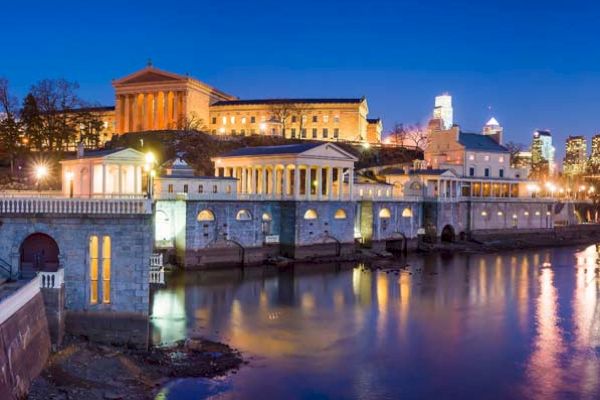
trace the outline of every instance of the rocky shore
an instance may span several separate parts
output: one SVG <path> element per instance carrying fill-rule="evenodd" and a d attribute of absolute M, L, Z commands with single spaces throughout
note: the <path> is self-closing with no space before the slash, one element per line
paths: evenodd
<path fill-rule="evenodd" d="M 47 366 L 40 376 L 33 381 L 27 398 L 31 400 L 70 400 L 75 399 L 98 400 L 116 400 L 120 399 L 135 400 L 154 399 L 160 388 L 172 379 L 190 377 L 213 378 L 237 370 L 244 362 L 239 352 L 224 344 L 201 339 L 190 339 L 165 347 L 153 347 L 146 351 L 96 344 L 77 338 L 69 337 L 61 350 L 52 355 Z"/>

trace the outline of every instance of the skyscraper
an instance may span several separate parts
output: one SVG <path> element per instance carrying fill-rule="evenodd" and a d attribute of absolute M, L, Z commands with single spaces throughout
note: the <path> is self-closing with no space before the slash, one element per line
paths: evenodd
<path fill-rule="evenodd" d="M 592 139 L 591 146 L 591 154 L 588 163 L 590 173 L 595 174 L 600 174 L 600 134 L 596 134 Z"/>
<path fill-rule="evenodd" d="M 446 130 L 450 129 L 453 125 L 453 118 L 452 97 L 447 93 L 435 97 L 435 105 L 433 113 L 433 119 L 441 120 L 441 129 Z"/>
<path fill-rule="evenodd" d="M 587 146 L 585 138 L 582 136 L 569 136 L 566 141 L 566 150 L 563 162 L 563 173 L 568 176 L 575 176 L 584 174 L 586 170 L 587 152 Z"/>
<path fill-rule="evenodd" d="M 497 143 L 502 144 L 503 140 L 503 128 L 493 116 L 486 124 L 483 128 L 483 134 L 492 137 Z"/>
<path fill-rule="evenodd" d="M 550 131 L 546 130 L 536 130 L 533 135 L 533 140 L 531 149 L 532 155 L 532 173 L 538 175 L 543 175 L 552 174 L 554 171 L 554 160 L 555 148 L 552 144 L 552 137 Z"/>

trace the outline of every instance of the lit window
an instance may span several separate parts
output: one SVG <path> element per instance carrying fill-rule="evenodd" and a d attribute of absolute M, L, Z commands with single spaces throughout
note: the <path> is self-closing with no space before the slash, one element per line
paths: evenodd
<path fill-rule="evenodd" d="M 200 212 L 197 217 L 197 220 L 201 222 L 204 221 L 213 221 L 215 220 L 215 216 L 213 212 L 207 209 L 205 209 Z"/>
<path fill-rule="evenodd" d="M 338 138 L 339 136 L 339 128 L 334 128 L 333 132 L 333 136 L 334 138 Z"/>
<path fill-rule="evenodd" d="M 235 124 L 235 116 L 231 116 L 230 119 L 231 124 Z"/>
<path fill-rule="evenodd" d="M 98 252 L 98 236 L 91 236 L 89 243 L 89 254 L 90 276 L 90 304 L 97 304 L 98 300 L 98 260 L 99 255 Z"/>
<path fill-rule="evenodd" d="M 485 155 L 484 158 L 485 161 L 489 161 L 490 158 L 489 155 Z"/>
<path fill-rule="evenodd" d="M 250 119 L 250 123 L 255 123 L 256 121 L 256 120 L 255 116 L 251 116 Z"/>
<path fill-rule="evenodd" d="M 323 121 L 324 123 L 328 123 L 329 119 L 329 116 L 328 115 L 324 115 L 323 117 Z"/>
<path fill-rule="evenodd" d="M 236 220 L 241 221 L 248 221 L 252 220 L 252 216 L 250 212 L 248 210 L 244 209 L 243 209 L 239 211 L 238 212 L 236 216 Z"/>
<path fill-rule="evenodd" d="M 524 211 L 524 215 L 527 216 L 529 216 L 529 212 L 528 211 Z"/>
<path fill-rule="evenodd" d="M 535 214 L 536 216 L 540 216 L 540 211 L 536 211 Z"/>
<path fill-rule="evenodd" d="M 498 216 L 502 216 L 503 214 L 503 212 L 502 211 L 498 211 L 497 214 Z"/>
<path fill-rule="evenodd" d="M 203 185 L 199 185 L 198 188 L 198 193 L 203 193 Z"/>
<path fill-rule="evenodd" d="M 499 162 L 502 163 L 504 162 L 504 157 L 502 156 L 499 157 Z"/>
<path fill-rule="evenodd" d="M 550 216 L 551 214 L 550 210 L 549 212 L 548 210 L 546 213 L 547 216 Z"/>
<path fill-rule="evenodd" d="M 312 209 L 308 209 L 305 213 L 304 215 L 304 219 L 307 220 L 316 220 L 318 217 L 318 215 L 316 211 Z"/>
<path fill-rule="evenodd" d="M 216 124 L 217 123 L 217 119 L 216 117 L 212 117 L 211 122 L 212 124 Z"/>
<path fill-rule="evenodd" d="M 262 214 L 262 221 L 271 221 L 272 219 L 271 215 L 268 213 L 266 212 Z"/>
<path fill-rule="evenodd" d="M 317 130 L 318 129 L 314 128 L 312 130 L 312 138 L 316 139 L 317 137 Z"/>
<path fill-rule="evenodd" d="M 328 130 L 327 128 L 323 128 L 323 133 L 322 131 L 323 138 L 328 138 Z"/>
<path fill-rule="evenodd" d="M 102 243 L 102 302 L 106 304 L 110 303 L 110 291 L 111 269 L 111 238 L 108 236 L 104 236 Z"/>
<path fill-rule="evenodd" d="M 360 189 L 359 191 L 359 195 L 362 196 L 364 195 L 364 193 L 363 189 Z"/>
<path fill-rule="evenodd" d="M 345 210 L 340 208 L 340 209 L 337 210 L 334 215 L 334 219 L 345 219 L 347 218 L 347 214 L 346 214 Z"/>
<path fill-rule="evenodd" d="M 173 184 L 169 184 L 168 187 L 168 193 L 173 193 L 174 191 L 174 189 Z"/>
<path fill-rule="evenodd" d="M 519 218 L 518 217 L 517 214 L 513 214 L 512 218 L 515 219 Z"/>
<path fill-rule="evenodd" d="M 333 117 L 334 123 L 339 123 L 340 120 L 339 115 L 338 117 L 337 115 Z"/>
<path fill-rule="evenodd" d="M 242 117 L 241 119 L 241 123 L 244 124 L 246 124 L 246 117 Z"/>
<path fill-rule="evenodd" d="M 302 115 L 301 119 L 304 124 L 307 120 L 307 116 L 306 115 Z"/>
<path fill-rule="evenodd" d="M 383 219 L 387 219 L 391 218 L 391 213 L 389 209 L 387 208 L 382 208 L 379 212 L 379 218 Z"/>
<path fill-rule="evenodd" d="M 229 194 L 231 193 L 231 185 L 227 185 L 226 189 L 226 193 Z"/>
<path fill-rule="evenodd" d="M 475 158 L 476 157 L 472 154 L 469 155 L 469 160 L 473 161 Z"/>
<path fill-rule="evenodd" d="M 225 125 L 227 124 L 227 117 L 223 116 L 225 117 L 222 117 L 222 124 Z"/>
<path fill-rule="evenodd" d="M 407 208 L 404 209 L 402 213 L 402 217 L 412 217 L 413 215 L 413 213 L 411 209 L 407 207 Z"/>
<path fill-rule="evenodd" d="M 481 214 L 481 216 L 485 216 L 483 217 L 487 216 L 487 212 L 486 211 L 482 211 Z"/>
<path fill-rule="evenodd" d="M 291 118 L 291 122 L 294 123 L 298 122 L 297 121 L 297 117 L 296 116 L 292 116 Z"/>

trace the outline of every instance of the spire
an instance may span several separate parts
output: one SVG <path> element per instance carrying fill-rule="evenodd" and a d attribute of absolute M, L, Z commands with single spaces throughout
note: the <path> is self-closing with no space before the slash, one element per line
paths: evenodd
<path fill-rule="evenodd" d="M 496 117 L 491 117 L 489 121 L 486 124 L 486 126 L 500 126 L 499 122 L 494 118 Z"/>

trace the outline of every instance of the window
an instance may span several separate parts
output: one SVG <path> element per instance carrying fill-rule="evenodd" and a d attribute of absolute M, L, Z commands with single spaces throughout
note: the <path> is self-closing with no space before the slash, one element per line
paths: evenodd
<path fill-rule="evenodd" d="M 319 217 L 318 216 L 317 212 L 313 209 L 309 209 L 305 212 L 304 217 L 304 219 L 307 220 L 315 220 Z"/>
<path fill-rule="evenodd" d="M 328 115 L 324 115 L 323 117 L 323 121 L 324 123 L 328 123 L 329 121 L 329 117 Z"/>
<path fill-rule="evenodd" d="M 302 123 L 305 123 L 307 121 L 307 117 L 306 115 L 302 115 L 301 118 Z"/>
<path fill-rule="evenodd" d="M 251 214 L 248 210 L 244 209 L 241 209 L 243 210 L 239 210 L 236 216 L 236 220 L 241 221 L 248 221 L 252 220 L 252 216 Z"/>
<path fill-rule="evenodd" d="M 484 175 L 485 177 L 489 177 L 490 173 L 490 169 L 489 168 L 485 168 L 484 171 Z"/>
<path fill-rule="evenodd" d="M 402 217 L 408 218 L 413 216 L 413 213 L 411 209 L 407 207 L 407 208 L 404 209 L 402 213 Z"/>
<path fill-rule="evenodd" d="M 334 123 L 339 123 L 340 121 L 340 120 L 339 116 L 335 115 L 333 119 Z"/>
<path fill-rule="evenodd" d="M 469 170 L 469 176 L 474 176 L 475 174 L 475 169 L 474 167 L 470 167 Z"/>
<path fill-rule="evenodd" d="M 322 131 L 323 138 L 328 138 L 328 130 L 327 128 L 323 128 L 323 133 Z"/>
<path fill-rule="evenodd" d="M 291 122 L 294 123 L 298 122 L 297 121 L 297 117 L 296 116 L 292 116 L 291 118 Z"/>
<path fill-rule="evenodd" d="M 250 122 L 253 123 L 257 122 L 256 121 L 256 120 L 255 116 L 251 116 L 250 118 Z"/>
<path fill-rule="evenodd" d="M 306 128 L 303 128 L 301 132 L 301 136 L 302 138 L 306 138 L 307 136 L 307 132 Z"/>
<path fill-rule="evenodd" d="M 271 223 L 272 219 L 270 214 L 265 212 L 262 216 L 262 224 L 261 222 L 262 229 L 262 233 L 265 235 L 270 235 L 271 233 Z"/>
<path fill-rule="evenodd" d="M 188 184 L 184 184 L 183 188 L 183 192 L 186 193 L 188 193 Z"/>
<path fill-rule="evenodd" d="M 197 221 L 201 222 L 208 221 L 213 221 L 215 220 L 215 216 L 213 212 L 207 209 L 205 209 L 200 212 L 197 217 Z"/>
<path fill-rule="evenodd" d="M 204 192 L 203 187 L 203 186 L 201 183 L 198 187 L 198 193 L 202 193 Z"/>
<path fill-rule="evenodd" d="M 230 122 L 231 124 L 235 124 L 235 116 L 231 116 L 230 118 Z"/>
<path fill-rule="evenodd" d="M 338 138 L 339 136 L 339 128 L 334 128 L 333 132 L 333 136 L 334 138 Z"/>
<path fill-rule="evenodd" d="M 102 302 L 106 304 L 110 304 L 110 291 L 111 269 L 111 238 L 108 236 L 103 236 L 102 247 Z"/>
<path fill-rule="evenodd" d="M 173 184 L 168 184 L 168 193 L 173 193 L 174 191 L 174 189 Z"/>
<path fill-rule="evenodd" d="M 475 160 L 475 156 L 473 154 L 469 154 L 469 160 L 471 161 Z"/>
<path fill-rule="evenodd" d="M 222 117 L 222 124 L 225 125 L 227 124 L 227 117 L 223 116 L 225 117 Z"/>
<path fill-rule="evenodd" d="M 499 177 L 503 178 L 504 176 L 504 171 L 505 170 L 501 169 L 499 171 Z"/>
<path fill-rule="evenodd" d="M 217 119 L 216 117 L 212 117 L 211 122 L 212 124 L 216 124 L 217 123 Z"/>
<path fill-rule="evenodd" d="M 237 133 L 235 129 L 232 129 L 231 132 L 232 135 L 236 135 L 236 133 Z"/>
<path fill-rule="evenodd" d="M 313 123 L 317 123 L 318 121 L 318 115 L 317 117 L 316 115 L 312 117 L 312 121 Z"/>
<path fill-rule="evenodd" d="M 90 276 L 90 304 L 97 304 L 98 300 L 98 236 L 91 236 L 89 243 L 89 254 Z"/>
<path fill-rule="evenodd" d="M 246 124 L 247 120 L 246 117 L 242 117 L 241 119 L 241 123 L 244 124 Z"/>
<path fill-rule="evenodd" d="M 489 161 L 490 158 L 489 155 L 485 155 L 484 158 L 485 161 Z"/>
<path fill-rule="evenodd" d="M 226 189 L 226 193 L 229 194 L 231 194 L 231 185 L 227 185 Z"/>
<path fill-rule="evenodd" d="M 271 215 L 268 213 L 266 212 L 262 214 L 262 220 L 265 221 L 271 221 L 272 219 Z"/>
<path fill-rule="evenodd" d="M 345 210 L 340 208 L 340 209 L 337 210 L 334 215 L 334 219 L 340 220 L 341 219 L 345 219 L 347 218 L 347 214 L 346 214 Z"/>
<path fill-rule="evenodd" d="M 379 212 L 379 218 L 383 219 L 387 219 L 391 218 L 391 213 L 389 209 L 387 208 L 382 208 Z"/>
<path fill-rule="evenodd" d="M 213 185 L 213 191 L 211 192 L 215 193 L 218 193 L 218 187 L 217 185 Z"/>
<path fill-rule="evenodd" d="M 318 129 L 314 128 L 312 130 L 312 138 L 315 138 L 316 140 L 317 136 L 317 130 Z"/>
<path fill-rule="evenodd" d="M 296 128 L 291 128 L 291 138 L 295 138 L 296 136 Z"/>

